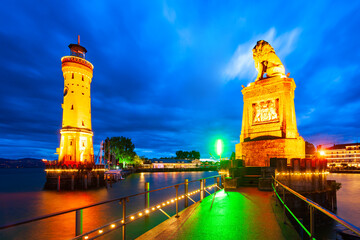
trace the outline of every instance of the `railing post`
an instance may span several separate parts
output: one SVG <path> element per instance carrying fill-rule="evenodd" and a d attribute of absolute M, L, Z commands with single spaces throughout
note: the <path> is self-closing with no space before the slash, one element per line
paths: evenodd
<path fill-rule="evenodd" d="M 123 218 L 122 233 L 122 239 L 125 240 L 126 238 L 126 198 L 124 198 L 122 199 L 123 211 Z"/>
<path fill-rule="evenodd" d="M 178 191 L 179 185 L 177 185 L 175 186 L 176 190 L 176 213 L 175 218 L 178 218 L 179 217 L 178 212 L 178 196 L 179 198 Z"/>
<path fill-rule="evenodd" d="M 146 193 L 145 196 L 145 208 L 149 208 L 150 204 L 149 205 L 149 200 L 150 198 L 149 197 L 150 193 Z M 145 192 L 150 190 L 149 184 L 150 186 L 149 182 L 145 182 Z"/>
<path fill-rule="evenodd" d="M 76 210 L 76 219 L 75 224 L 76 222 L 75 231 L 75 236 L 79 236 L 79 235 L 83 234 L 83 209 L 78 209 L 80 210 Z"/>
<path fill-rule="evenodd" d="M 204 179 L 201 179 L 200 182 L 200 202 L 203 200 L 204 196 Z"/>
<path fill-rule="evenodd" d="M 220 186 L 220 178 L 218 177 L 216 177 L 216 181 L 217 187 L 215 187 L 215 192 L 217 192 L 219 190 Z"/>
<path fill-rule="evenodd" d="M 310 210 L 309 208 L 310 212 L 310 232 L 312 238 L 314 235 L 314 208 L 313 206 L 309 206 Z"/>
<path fill-rule="evenodd" d="M 204 196 L 202 197 L 206 197 L 206 190 L 205 192 L 206 188 L 206 179 L 203 179 L 203 190 Z"/>
<path fill-rule="evenodd" d="M 283 200 L 284 204 L 283 205 L 283 209 L 284 219 L 283 220 L 285 224 L 286 222 L 286 215 L 285 200 L 285 190 L 283 187 Z"/>
<path fill-rule="evenodd" d="M 188 194 L 188 179 L 185 179 L 185 196 L 189 195 Z M 186 196 L 184 199 L 184 205 L 186 209 L 188 206 L 188 199 Z"/>

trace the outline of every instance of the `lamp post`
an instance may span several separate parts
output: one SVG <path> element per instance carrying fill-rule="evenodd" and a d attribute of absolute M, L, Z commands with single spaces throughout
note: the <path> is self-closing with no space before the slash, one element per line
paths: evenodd
<path fill-rule="evenodd" d="M 218 156 L 219 154 L 220 160 L 221 162 L 221 155 L 223 151 L 223 143 L 221 139 L 218 139 L 216 143 L 216 152 Z"/>

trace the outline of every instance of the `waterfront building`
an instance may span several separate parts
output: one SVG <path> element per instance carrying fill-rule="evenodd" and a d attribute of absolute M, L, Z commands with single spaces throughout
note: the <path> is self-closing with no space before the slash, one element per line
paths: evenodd
<path fill-rule="evenodd" d="M 69 165 L 83 163 L 94 163 L 93 136 L 91 121 L 91 103 L 90 86 L 93 75 L 93 65 L 85 59 L 85 56 L 87 51 L 84 47 L 80 45 L 80 37 L 78 40 L 78 44 L 69 44 L 70 56 L 65 56 L 61 58 L 64 81 L 64 94 L 62 107 L 63 111 L 60 146 L 57 150 L 59 163 L 61 163 Z"/>
<path fill-rule="evenodd" d="M 143 165 L 144 168 L 193 168 L 200 167 L 201 165 L 201 161 L 197 159 L 196 160 L 176 159 L 150 159 L 152 160 L 147 160 Z"/>
<path fill-rule="evenodd" d="M 320 148 L 320 151 L 325 158 L 326 158 L 328 162 L 328 166 L 337 167 L 360 167 L 360 143 L 350 143 L 348 144 L 335 144 L 331 147 L 325 148 Z"/>

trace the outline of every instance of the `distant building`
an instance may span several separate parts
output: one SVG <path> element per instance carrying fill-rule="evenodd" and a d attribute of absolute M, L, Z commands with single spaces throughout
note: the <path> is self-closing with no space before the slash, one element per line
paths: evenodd
<path fill-rule="evenodd" d="M 324 152 L 324 155 L 328 162 L 328 166 L 343 166 L 356 167 L 360 167 L 360 143 L 351 143 L 349 144 L 337 144 L 331 147 L 327 148 L 323 148 L 320 150 Z"/>
<path fill-rule="evenodd" d="M 199 160 L 194 160 L 176 159 L 152 159 L 144 161 L 143 167 L 146 168 L 195 168 L 200 166 L 201 165 L 201 161 Z"/>

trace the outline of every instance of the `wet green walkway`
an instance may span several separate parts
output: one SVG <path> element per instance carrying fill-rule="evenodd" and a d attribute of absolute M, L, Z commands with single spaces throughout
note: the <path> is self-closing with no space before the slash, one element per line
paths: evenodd
<path fill-rule="evenodd" d="M 179 218 L 172 217 L 138 238 L 139 240 L 146 239 L 218 239 L 264 239 L 268 240 L 273 239 L 299 239 L 297 234 L 290 224 L 283 224 L 282 213 L 280 206 L 275 206 L 273 197 L 271 192 L 264 192 L 260 191 L 255 188 L 248 187 L 246 188 L 240 188 L 235 191 L 225 193 L 222 189 L 217 193 L 213 203 L 213 195 L 208 196 L 200 203 L 195 204 L 181 212 Z"/>

